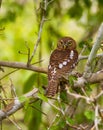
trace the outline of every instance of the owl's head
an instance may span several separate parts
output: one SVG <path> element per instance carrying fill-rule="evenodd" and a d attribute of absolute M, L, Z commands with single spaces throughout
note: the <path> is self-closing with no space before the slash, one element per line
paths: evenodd
<path fill-rule="evenodd" d="M 61 50 L 70 49 L 71 50 L 76 48 L 76 44 L 75 40 L 70 37 L 64 37 L 59 40 L 57 45 L 57 49 Z"/>

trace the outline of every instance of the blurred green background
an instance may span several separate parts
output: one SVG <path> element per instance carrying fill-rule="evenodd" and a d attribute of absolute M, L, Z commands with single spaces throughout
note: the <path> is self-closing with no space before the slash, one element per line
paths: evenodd
<path fill-rule="evenodd" d="M 103 0 L 54 0 L 49 3 L 46 12 L 46 16 L 47 20 L 44 25 L 40 43 L 37 50 L 32 62 L 32 64 L 42 59 L 44 61 L 35 65 L 38 66 L 47 67 L 49 61 L 49 57 L 51 52 L 56 46 L 56 44 L 59 38 L 65 36 L 71 36 L 77 41 L 78 45 L 78 49 L 79 53 L 82 50 L 84 42 L 83 41 L 89 42 L 88 48 L 85 52 L 86 55 L 89 54 L 93 41 L 94 38 L 100 24 L 103 20 Z M 26 54 L 28 50 L 27 49 L 26 45 L 28 45 L 32 54 L 34 45 L 38 37 L 39 27 L 42 15 L 42 10 L 40 9 L 40 5 L 43 6 L 43 0 L 2 0 L 1 4 L 0 13 L 0 60 L 7 61 L 14 61 L 27 63 L 27 58 L 28 58 Z M 11 80 L 16 89 L 17 95 L 19 96 L 26 92 L 30 91 L 34 86 L 39 87 L 47 84 L 47 76 L 43 74 L 39 74 L 35 72 L 24 70 L 19 70 L 2 79 L 1 83 L 5 90 L 8 96 L 10 96 L 8 89 L 10 89 L 11 82 L 9 81 Z M 38 111 L 30 107 L 27 111 L 19 110 L 15 115 L 16 120 L 23 130 L 46 130 L 49 123 L 45 117 L 40 117 L 43 115 Z M 47 104 L 40 105 L 39 101 L 33 104 L 33 105 L 38 108 L 43 110 L 47 115 L 48 111 L 50 115 L 55 111 L 48 107 Z M 8 129 L 18 130 L 13 124 L 6 120 L 7 121 L 3 121 L 3 130 L 10 130 Z M 4 68 L 4 72 L 0 71 L 0 78 L 1 78 L 13 70 L 15 70 L 11 68 Z M 78 70 L 82 73 L 85 62 L 86 61 L 82 61 L 78 66 Z M 85 115 L 78 117 L 76 114 L 77 123 L 80 122 L 86 118 Z M 62 128 L 53 128 L 50 130 L 59 130 Z M 28 116 L 25 116 L 27 112 Z M 81 111 L 81 115 L 83 114 Z M 35 126 L 34 124 L 35 121 Z"/>

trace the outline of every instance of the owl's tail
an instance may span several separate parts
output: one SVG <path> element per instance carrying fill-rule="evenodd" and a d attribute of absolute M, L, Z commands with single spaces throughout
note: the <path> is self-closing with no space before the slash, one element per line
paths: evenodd
<path fill-rule="evenodd" d="M 57 94 L 58 88 L 58 81 L 56 80 L 51 80 L 50 82 L 49 80 L 48 86 L 46 91 L 46 95 L 47 97 L 51 97 L 55 96 L 56 92 Z"/>

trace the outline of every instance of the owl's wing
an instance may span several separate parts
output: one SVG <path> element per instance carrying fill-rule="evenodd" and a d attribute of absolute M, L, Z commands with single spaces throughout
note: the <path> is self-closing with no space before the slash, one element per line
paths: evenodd
<path fill-rule="evenodd" d="M 58 87 L 60 77 L 61 78 L 66 76 L 64 75 L 66 75 L 74 68 L 77 63 L 78 57 L 78 52 L 75 50 L 56 50 L 58 49 L 54 50 L 52 54 L 51 53 L 50 62 L 48 68 L 48 80 L 47 95 L 50 96 L 54 96 L 57 91 Z"/>
<path fill-rule="evenodd" d="M 61 50 L 63 51 L 59 50 L 56 49 L 56 51 L 55 49 L 51 55 L 50 59 L 50 63 L 49 68 L 51 68 L 47 70 L 50 71 L 49 73 L 54 70 L 54 67 L 56 72 L 57 72 L 57 76 L 58 74 L 60 79 L 60 75 L 65 75 L 65 73 L 69 73 L 76 65 L 78 61 L 78 52 L 76 50 L 72 50 L 66 49 L 68 50 Z"/>

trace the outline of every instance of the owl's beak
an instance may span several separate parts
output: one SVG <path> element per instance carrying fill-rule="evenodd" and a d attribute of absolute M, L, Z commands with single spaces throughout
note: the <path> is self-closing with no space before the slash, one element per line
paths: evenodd
<path fill-rule="evenodd" d="M 64 45 L 63 48 L 66 49 L 67 45 Z"/>
<path fill-rule="evenodd" d="M 64 48 L 65 50 L 68 46 L 68 43 L 65 43 Z"/>

